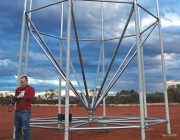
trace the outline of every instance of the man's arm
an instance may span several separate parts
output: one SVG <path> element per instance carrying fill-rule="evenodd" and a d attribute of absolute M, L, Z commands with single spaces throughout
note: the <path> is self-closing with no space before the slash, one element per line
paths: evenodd
<path fill-rule="evenodd" d="M 28 87 L 26 91 L 25 89 L 25 93 L 23 97 L 23 100 L 29 101 L 34 97 L 35 93 L 35 91 L 33 87 Z"/>
<path fill-rule="evenodd" d="M 14 104 L 16 104 L 14 103 L 20 99 L 18 97 L 19 93 L 19 88 L 17 88 L 15 92 L 15 96 L 12 97 L 13 103 Z"/>

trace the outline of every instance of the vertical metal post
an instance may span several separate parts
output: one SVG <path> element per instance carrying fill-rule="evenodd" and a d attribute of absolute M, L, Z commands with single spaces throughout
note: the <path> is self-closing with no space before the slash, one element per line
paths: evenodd
<path fill-rule="evenodd" d="M 102 15 L 102 81 L 104 78 L 105 69 L 104 58 L 104 15 L 103 6 L 103 2 L 101 3 Z M 106 114 L 106 99 L 104 96 L 103 103 L 103 115 L 105 118 Z"/>
<path fill-rule="evenodd" d="M 166 71 L 165 67 L 164 52 L 162 38 L 161 23 L 159 8 L 159 5 L 158 0 L 156 0 L 157 14 L 159 20 L 158 24 L 159 34 L 160 43 L 161 57 L 162 68 L 163 84 L 164 90 L 165 106 L 166 117 L 167 123 L 167 134 L 171 134 L 170 122 L 169 115 L 168 99 L 167 91 L 166 78 Z"/>
<path fill-rule="evenodd" d="M 27 75 L 28 64 L 29 52 L 29 43 L 30 33 L 31 32 L 27 31 L 27 35 L 26 48 L 26 52 L 25 65 L 24 75 Z M 32 8 L 32 0 L 30 0 L 29 6 L 29 10 L 33 9 Z M 29 14 L 29 19 L 31 19 L 31 11 Z M 28 22 L 28 24 L 29 24 L 29 23 Z"/>
<path fill-rule="evenodd" d="M 63 2 L 61 5 L 61 21 L 60 36 L 60 67 L 62 67 L 62 48 L 63 46 L 61 42 L 62 40 L 63 34 L 62 36 L 63 32 L 63 10 L 64 12 L 63 6 Z M 58 104 L 58 115 L 62 114 L 61 113 L 61 96 L 62 82 L 62 78 L 59 74 L 59 89 Z M 59 122 L 58 127 L 60 127 L 60 123 Z"/>
<path fill-rule="evenodd" d="M 143 88 L 143 99 L 144 105 L 143 103 L 144 107 L 144 116 L 147 117 L 147 108 L 146 95 L 146 91 L 145 80 L 144 65 L 144 57 L 143 50 L 143 46 L 141 46 L 140 51 L 141 49 L 141 54 L 140 52 L 141 56 L 142 60 L 141 58 L 142 68 L 142 80 L 143 86 L 142 84 Z M 139 33 L 141 30 L 141 22 L 139 10 L 139 6 L 138 8 L 139 22 L 139 27 L 140 25 L 139 31 L 140 29 Z M 142 37 L 140 33 L 140 45 L 142 41 Z"/>
<path fill-rule="evenodd" d="M 20 85 L 19 79 L 20 79 L 22 67 L 22 61 L 23 51 L 24 39 L 25 25 L 25 14 L 26 10 L 27 0 L 24 0 L 24 7 L 22 20 L 21 35 L 20 46 L 19 61 L 18 68 L 17 83 L 17 87 L 21 86 Z M 15 125 L 13 128 L 13 140 L 15 139 Z"/>
<path fill-rule="evenodd" d="M 145 140 L 145 132 L 144 117 L 143 99 L 143 86 L 142 65 L 141 51 L 140 44 L 140 40 L 139 19 L 138 11 L 137 0 L 134 0 L 134 8 L 135 18 L 135 22 L 136 38 L 137 51 L 138 67 L 138 78 L 139 90 L 139 94 L 140 110 L 140 118 L 141 134 L 141 140 Z"/>
<path fill-rule="evenodd" d="M 142 74 L 143 88 L 143 94 L 144 108 L 144 116 L 147 117 L 148 116 L 147 111 L 147 105 L 146 92 L 145 79 L 144 66 L 144 59 L 143 55 L 144 57 L 143 51 L 143 47 L 141 47 L 141 51 L 142 61 Z"/>
<path fill-rule="evenodd" d="M 65 125 L 64 136 L 64 140 L 68 140 L 69 138 L 69 91 L 70 75 L 70 51 L 71 39 L 70 41 L 71 33 L 71 13 L 72 1 L 70 0 L 68 0 L 68 8 L 67 23 L 67 46 L 66 61 L 66 91 L 65 95 L 66 93 L 65 98 Z"/>
<path fill-rule="evenodd" d="M 25 16 L 26 8 L 27 0 L 25 0 L 24 3 L 24 7 L 23 14 L 22 23 L 21 34 L 20 47 L 19 60 L 18 71 L 17 82 L 17 86 L 19 86 L 20 85 L 19 80 L 19 79 L 21 75 L 22 65 L 22 61 L 23 51 L 24 39 L 25 25 Z"/>

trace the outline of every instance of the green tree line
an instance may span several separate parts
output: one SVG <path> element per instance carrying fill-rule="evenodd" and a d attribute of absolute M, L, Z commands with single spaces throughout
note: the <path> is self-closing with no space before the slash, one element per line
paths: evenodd
<path fill-rule="evenodd" d="M 115 96 L 110 96 L 110 95 L 105 97 L 106 99 L 106 104 L 138 104 L 139 102 L 139 96 L 138 92 L 132 89 L 133 90 L 123 90 L 113 95 Z M 58 104 L 59 97 L 57 95 L 57 91 L 53 90 L 55 89 L 51 89 L 47 91 L 45 91 L 45 94 L 36 96 L 34 98 L 32 101 L 33 104 Z M 173 85 L 168 87 L 167 91 L 168 95 L 168 99 L 169 103 L 180 103 L 180 84 L 176 84 L 178 85 Z M 164 101 L 164 93 L 159 92 L 156 92 L 152 93 L 147 93 L 146 95 L 147 103 L 163 103 Z M 10 101 L 12 95 L 8 95 L 7 93 L 4 97 L 4 94 L 0 93 L 0 105 L 4 105 L 12 103 Z M 81 103 L 78 98 L 74 96 L 70 96 L 70 104 L 77 104 L 81 107 Z M 63 99 L 66 97 L 61 97 L 61 104 L 65 104 L 65 100 Z"/>

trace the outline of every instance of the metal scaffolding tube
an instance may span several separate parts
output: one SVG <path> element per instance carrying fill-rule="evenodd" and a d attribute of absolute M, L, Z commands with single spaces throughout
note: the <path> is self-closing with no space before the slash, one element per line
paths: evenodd
<path fill-rule="evenodd" d="M 171 134 L 170 122 L 169 113 L 168 98 L 167 92 L 166 77 L 165 61 L 164 58 L 164 51 L 162 38 L 161 23 L 159 8 L 159 4 L 158 0 L 156 0 L 157 15 L 159 19 L 158 25 L 159 29 L 158 27 L 159 31 L 160 46 L 161 54 L 161 59 L 162 69 L 163 85 L 164 91 L 165 107 L 166 116 L 167 124 L 167 134 Z"/>
<path fill-rule="evenodd" d="M 109 116 L 105 117 L 101 116 L 101 117 L 94 117 L 98 120 L 92 120 L 94 121 L 90 122 L 87 120 L 82 121 L 84 120 L 73 119 L 76 118 L 88 118 L 86 117 L 73 117 L 71 124 L 72 124 L 69 128 L 70 131 L 79 130 L 91 130 L 108 129 L 116 129 L 137 128 L 141 128 L 140 125 L 140 121 L 141 123 L 140 117 L 125 117 L 113 116 Z M 57 124 L 58 122 L 57 120 L 45 120 L 48 119 L 48 118 L 40 120 L 40 118 L 33 120 L 33 123 L 31 123 L 31 127 L 41 128 L 50 129 L 52 128 L 55 129 L 64 130 L 64 126 L 62 125 L 61 129 L 58 128 L 60 127 L 49 126 L 49 125 L 53 124 Z M 145 125 L 145 128 L 152 126 L 153 126 L 160 124 L 165 123 L 168 121 L 166 120 L 155 118 L 148 118 L 150 117 L 146 118 L 145 122 L 150 124 Z M 84 125 L 88 124 L 90 123 L 92 124 L 91 127 L 81 127 Z M 106 124 L 106 127 L 102 126 L 97 126 L 96 124 L 94 127 L 92 123 L 101 125 L 102 124 Z M 103 118 L 113 118 L 111 119 L 105 119 Z M 62 124 L 66 123 L 63 121 L 64 122 L 60 122 Z M 53 118 L 55 117 L 49 117 L 49 119 Z M 47 124 L 48 126 L 44 126 Z M 117 119 L 112 119 L 115 118 Z M 79 123 L 77 124 L 74 123 Z M 99 121 L 98 119 L 99 118 Z"/>
<path fill-rule="evenodd" d="M 63 0 L 58 2 L 57 2 L 44 6 L 30 10 L 25 13 L 28 13 L 40 10 L 54 5 L 65 2 L 68 0 Z"/>
<path fill-rule="evenodd" d="M 69 128 L 74 128 L 79 127 L 83 125 L 89 124 L 88 120 L 87 122 L 84 122 L 80 124 L 72 126 Z"/>
<path fill-rule="evenodd" d="M 140 128 L 140 126 L 138 125 L 134 126 L 134 125 L 130 126 L 120 126 L 114 127 L 116 126 L 108 127 L 109 126 L 103 127 L 90 127 L 86 128 L 88 127 L 73 128 L 70 127 L 69 130 L 101 130 L 114 129 L 123 129 L 136 128 Z"/>
<path fill-rule="evenodd" d="M 105 71 L 105 69 L 104 56 L 105 58 L 104 54 L 105 56 L 104 51 L 104 14 L 103 3 L 101 3 L 102 17 L 102 22 L 101 20 L 102 28 L 101 26 L 102 34 L 101 32 L 102 36 L 102 80 L 103 82 Z M 106 98 L 104 98 L 103 101 L 103 115 L 105 118 L 106 114 Z M 102 92 L 104 89 L 103 87 Z M 105 124 L 104 126 L 106 126 Z"/>
<path fill-rule="evenodd" d="M 24 56 L 26 56 L 25 60 L 25 64 L 24 75 L 27 75 L 28 65 L 29 51 L 29 45 L 30 33 L 31 32 L 27 31 L 27 35 L 26 46 L 26 55 Z M 32 7 L 32 0 L 30 0 L 29 8 L 31 11 Z M 31 13 L 28 15 L 31 20 Z"/>
<path fill-rule="evenodd" d="M 41 32 L 39 32 L 39 34 L 53 38 L 60 40 L 61 40 L 62 43 L 62 40 L 67 40 L 67 38 L 62 38 L 51 35 Z M 142 31 L 141 30 L 141 34 L 143 34 L 145 32 L 154 25 L 157 24 L 158 20 L 156 21 L 149 26 L 145 29 Z M 102 40 L 98 39 L 80 39 L 80 38 L 77 40 L 82 41 L 98 41 L 96 42 L 102 41 Z M 120 37 L 114 37 L 116 38 L 105 39 L 103 40 L 105 42 L 108 41 L 120 39 Z M 135 34 L 131 34 L 133 35 L 126 35 L 122 38 L 126 38 L 135 36 Z M 70 39 L 75 41 L 77 39 L 74 38 L 72 38 Z M 30 29 L 32 32 L 36 32 L 34 30 Z"/>
<path fill-rule="evenodd" d="M 30 123 L 32 124 L 30 125 L 40 125 L 44 124 L 42 125 L 49 124 L 57 124 L 58 123 L 57 119 L 55 123 L 54 121 L 52 122 L 47 122 L 49 121 L 43 122 Z"/>
<path fill-rule="evenodd" d="M 21 86 L 20 85 L 20 81 L 19 80 L 21 76 L 22 68 L 22 62 L 23 52 L 24 40 L 25 26 L 25 15 L 27 4 L 27 0 L 24 0 L 24 6 L 22 19 L 21 34 L 20 44 L 19 57 L 18 67 L 17 80 L 17 87 Z M 15 125 L 13 128 L 13 139 L 15 139 Z"/>
<path fill-rule="evenodd" d="M 76 72 L 73 65 L 71 61 L 70 62 L 70 66 L 73 72 L 73 73 L 78 85 L 81 92 L 81 94 L 84 100 L 84 102 L 86 105 L 87 106 L 88 106 L 87 99 L 86 99 L 84 91 L 83 92 L 82 87 L 76 74 Z M 61 44 L 64 49 L 64 50 L 66 54 L 66 51 L 63 43 L 61 39 Z"/>
<path fill-rule="evenodd" d="M 64 140 L 68 140 L 69 138 L 69 92 L 70 76 L 70 57 L 71 41 L 70 39 L 71 35 L 71 18 L 72 10 L 71 12 L 72 8 L 72 1 L 70 0 L 68 0 L 68 6 L 67 21 L 67 47 L 66 62 L 66 88 L 65 103 L 65 120 L 64 135 Z"/>
<path fill-rule="evenodd" d="M 141 55 L 142 59 L 141 61 L 142 65 L 142 79 L 143 83 L 142 81 L 143 85 L 142 84 L 143 88 L 143 95 L 144 109 L 144 114 L 145 118 L 148 116 L 147 111 L 147 104 L 146 91 L 145 79 L 144 68 L 144 58 L 143 60 L 144 56 L 143 51 L 143 47 L 140 47 L 141 51 Z M 140 36 L 140 40 L 142 40 L 142 36 Z"/>
<path fill-rule="evenodd" d="M 142 60 L 141 58 L 141 61 L 142 65 L 141 63 L 142 67 L 142 82 L 143 86 L 142 84 L 143 90 L 143 99 L 144 105 L 143 103 L 144 107 L 143 106 L 144 110 L 144 116 L 146 119 L 147 115 L 147 104 L 146 99 L 147 101 L 146 96 L 146 88 L 145 81 L 144 66 L 144 60 L 143 47 L 140 46 L 140 51 L 142 52 L 140 52 Z M 141 27 L 141 23 L 140 14 L 139 8 L 138 6 L 137 10 L 139 17 L 139 26 L 140 40 L 140 45 L 142 41 Z"/>
<path fill-rule="evenodd" d="M 133 2 L 122 1 L 118 0 L 117 1 L 113 0 L 75 0 L 78 1 L 82 1 L 87 2 L 85 1 L 94 2 L 105 2 L 110 3 L 108 2 L 113 3 L 118 3 L 129 4 L 133 4 Z"/>
<path fill-rule="evenodd" d="M 31 10 L 32 4 L 32 0 L 30 0 L 30 7 L 28 12 L 26 12 L 26 8 L 27 0 L 24 0 L 24 7 L 22 25 L 20 48 L 19 62 L 18 73 L 18 80 L 20 77 L 22 66 L 22 54 L 24 43 L 25 17 L 26 15 L 28 29 L 32 36 L 48 58 L 53 65 L 60 74 L 60 80 L 64 79 L 66 82 L 65 109 L 65 121 L 59 121 L 57 117 L 42 118 L 32 119 L 31 127 L 64 130 L 64 140 L 69 140 L 69 130 L 87 130 L 110 129 L 118 129 L 137 128 L 141 128 L 141 140 L 145 140 L 145 128 L 163 123 L 167 123 L 167 133 L 171 134 L 168 102 L 166 80 L 166 74 L 164 58 L 164 54 L 162 38 L 161 25 L 159 10 L 158 0 L 156 0 L 157 17 L 143 7 L 135 0 L 132 2 L 104 0 L 76 0 L 79 1 L 84 1 L 101 2 L 102 10 L 102 35 L 101 39 L 79 39 L 71 0 L 68 0 L 67 30 L 67 39 L 63 38 L 62 34 L 63 28 L 63 16 L 61 18 L 61 30 L 60 37 L 56 37 L 45 33 L 40 33 L 36 28 L 31 20 L 31 13 L 38 10 L 42 9 L 61 3 L 66 2 L 67 0 L 61 1 L 38 8 Z M 99 104 L 104 98 L 120 77 L 129 64 L 137 53 L 138 71 L 139 94 L 140 110 L 140 117 L 128 117 L 110 116 L 106 116 L 104 105 L 105 103 L 103 100 L 103 116 L 94 116 L 89 119 L 89 117 L 73 117 L 71 127 L 69 124 L 69 90 L 71 89 L 77 97 L 78 97 L 85 107 L 87 112 L 93 114 L 95 110 Z M 162 69 L 162 73 L 164 89 L 165 106 L 166 116 L 166 120 L 155 118 L 151 118 L 147 117 L 147 109 L 144 109 L 147 107 L 145 93 L 145 84 L 143 54 L 143 45 L 158 24 L 159 33 L 161 56 Z M 90 105 L 90 102 L 84 69 L 82 61 L 80 46 L 80 41 L 96 41 L 101 42 L 101 49 L 99 58 L 102 58 L 102 77 L 103 79 L 97 97 L 93 92 L 93 99 Z M 103 2 L 120 3 L 131 4 L 132 6 L 131 11 L 124 27 L 122 33 L 120 37 L 108 39 L 104 39 L 103 6 Z M 117 53 L 121 45 L 122 40 L 127 37 L 131 37 L 136 35 L 136 46 L 137 48 L 129 59 L 128 61 L 127 58 L 130 54 L 134 46 L 130 49 L 126 56 L 111 80 L 104 91 L 104 86 L 113 64 Z M 77 45 L 81 69 L 85 90 L 85 94 L 83 91 L 79 82 L 74 68 L 70 60 L 70 56 L 71 40 L 75 40 Z M 104 61 L 104 41 L 116 40 L 114 39 L 119 39 L 118 44 L 111 59 L 108 69 L 105 76 L 104 75 L 105 68 Z M 58 64 L 50 50 L 43 39 L 40 34 L 61 40 L 60 41 L 60 64 Z M 148 27 L 141 32 L 141 23 L 140 18 L 139 7 L 157 20 Z M 61 68 L 62 66 L 62 56 L 63 40 L 67 40 L 66 63 L 66 76 Z M 133 13 L 134 12 L 135 18 L 135 35 L 125 35 L 128 26 Z M 70 80 L 70 67 L 72 67 L 73 73 L 81 91 L 79 94 L 72 84 Z M 28 57 L 29 47 L 29 36 L 27 33 L 27 42 L 25 70 L 25 75 L 27 72 Z M 74 27 L 75 39 L 71 37 L 71 20 Z M 101 125 L 104 124 L 104 126 L 98 127 L 100 126 L 90 127 L 85 125 L 90 123 L 93 124 L 93 123 Z M 143 41 L 142 35 L 151 28 L 152 28 L 145 38 Z M 58 124 L 58 127 L 44 125 L 51 125 Z M 99 71 L 100 61 L 99 59 L 98 71 Z M 57 112 L 60 114 L 59 107 Z M 61 14 L 63 15 L 63 10 L 62 10 Z M 86 127 L 81 127 L 84 125 Z M 62 127 L 59 125 L 62 124 Z M 14 139 L 14 133 L 13 136 Z"/>
<path fill-rule="evenodd" d="M 77 40 L 81 41 L 89 41 L 87 42 L 91 41 L 95 41 L 100 42 L 102 40 L 100 39 L 84 39 L 80 38 Z M 75 38 L 71 38 L 71 40 L 76 40 Z M 67 40 L 67 38 L 63 38 L 63 40 Z"/>
<path fill-rule="evenodd" d="M 42 49 L 43 47 L 43 51 L 47 53 L 45 54 L 48 55 L 51 59 L 52 62 L 53 60 L 53 64 L 56 65 L 57 68 L 59 66 L 49 49 L 48 48 L 44 41 L 41 37 L 38 31 L 32 22 L 28 17 L 27 15 L 26 18 L 28 22 L 29 24 L 30 22 L 30 25 L 34 28 L 35 32 L 38 36 L 41 41 L 45 47 L 46 48 L 44 48 L 35 36 L 31 30 L 30 29 L 32 36 L 33 34 L 34 39 L 38 42 L 39 46 L 41 46 Z M 65 75 L 61 68 L 59 67 L 60 71 L 60 73 L 65 81 L 65 78 L 66 80 Z"/>
<path fill-rule="evenodd" d="M 103 81 L 99 91 L 96 99 L 95 102 L 94 107 L 96 103 L 100 96 L 102 90 L 104 86 L 106 80 L 111 68 L 117 53 L 119 49 L 121 43 L 126 30 L 129 22 L 131 18 L 133 11 L 133 6 L 130 13 L 130 14 L 127 20 L 123 30 L 119 41 L 115 51 L 112 58 L 109 66 Z"/>
<path fill-rule="evenodd" d="M 96 94 L 95 94 L 98 80 L 98 77 L 100 65 L 102 52 L 102 45 L 101 47 L 99 57 L 98 65 L 96 74 L 96 78 L 94 84 L 93 96 L 92 99 L 91 106 L 93 109 L 93 106 Z"/>
<path fill-rule="evenodd" d="M 74 31 L 76 39 L 76 41 L 78 52 L 80 64 L 81 69 L 83 78 L 84 85 L 85 89 L 86 97 L 88 104 L 89 110 L 91 108 L 90 104 L 88 90 L 86 80 L 85 72 L 84 71 L 82 58 L 80 46 L 78 39 L 78 35 L 76 27 L 76 22 L 75 21 L 73 8 L 71 8 L 72 24 L 73 22 Z"/>
<path fill-rule="evenodd" d="M 125 69 L 127 67 L 134 57 L 136 55 L 137 51 L 134 52 L 134 53 L 127 63 L 124 67 L 123 69 L 119 75 L 116 79 L 115 81 L 114 79 L 113 85 L 111 85 L 107 91 L 107 93 L 108 93 L 110 89 L 111 89 L 114 84 L 119 78 Z M 143 45 L 150 35 L 156 26 L 158 24 L 155 24 L 151 31 L 150 31 L 143 41 L 140 47 L 141 47 L 142 49 Z M 119 69 L 120 71 L 120 68 Z M 114 77 L 113 76 L 113 78 L 114 78 Z M 108 87 L 108 86 L 107 85 L 107 87 Z M 105 91 L 106 91 L 106 90 L 105 89 Z"/>
<path fill-rule="evenodd" d="M 17 83 L 17 87 L 19 87 L 20 86 L 19 79 L 21 75 L 22 65 L 22 59 L 23 55 L 22 57 L 23 52 L 24 40 L 25 26 L 25 15 L 27 4 L 27 0 L 25 0 L 24 3 L 24 7 L 22 21 L 21 35 L 20 46 L 19 60 L 18 69 Z"/>
<path fill-rule="evenodd" d="M 148 30 L 155 25 L 157 25 L 157 21 L 156 21 L 144 30 L 140 33 L 142 34 Z"/>
<path fill-rule="evenodd" d="M 107 94 L 112 87 L 112 84 L 115 78 L 123 65 L 125 61 L 129 55 L 133 48 L 135 44 L 131 47 L 131 48 L 127 54 L 125 58 L 121 64 L 113 77 L 106 88 L 103 92 L 101 96 L 98 100 L 95 106 L 96 108 L 98 105 L 101 101 Z M 115 83 L 114 81 L 114 83 L 113 86 Z"/>
<path fill-rule="evenodd" d="M 28 18 L 27 16 L 27 20 L 31 23 L 32 26 L 35 30 L 38 36 L 42 42 L 43 44 L 46 48 L 46 50 L 44 48 L 37 39 L 33 33 L 32 31 L 31 33 L 33 37 L 44 52 L 51 62 L 55 67 L 60 74 L 61 74 L 62 78 L 66 81 L 66 78 L 64 73 L 57 62 L 56 61 L 50 51 L 47 46 L 43 40 L 40 36 L 37 30 L 33 24 Z M 71 82 L 70 81 L 70 86 L 72 90 L 75 94 L 76 95 L 78 96 L 80 100 L 87 109 L 87 105 L 86 107 L 84 102 L 78 93 L 75 89 Z M 48 53 L 46 52 L 47 49 Z"/>
<path fill-rule="evenodd" d="M 144 107 L 143 103 L 144 105 L 143 100 L 143 80 L 142 76 L 143 78 L 142 71 L 142 61 L 141 54 L 140 39 L 140 32 L 139 27 L 140 25 L 139 20 L 138 9 L 137 0 L 134 0 L 134 9 L 135 19 L 135 23 L 136 39 L 137 52 L 138 66 L 138 81 L 139 91 L 139 95 L 140 111 L 140 118 L 141 134 L 141 140 L 145 140 L 145 130 L 144 115 L 144 109 L 142 108 Z"/>
<path fill-rule="evenodd" d="M 120 37 L 113 37 L 115 38 L 106 39 L 103 41 L 108 41 L 120 39 Z M 132 37 L 137 35 L 134 34 L 130 34 L 132 35 L 124 35 L 123 39 L 124 38 L 127 38 Z"/>
<path fill-rule="evenodd" d="M 83 91 L 80 84 L 78 79 L 76 75 L 76 73 L 73 66 L 72 62 L 70 60 L 70 65 L 73 71 L 75 78 L 82 93 L 83 93 Z M 62 43 L 63 38 L 61 38 L 50 35 L 40 32 L 38 33 L 49 37 L 55 38 L 59 40 L 60 40 L 62 46 L 64 49 L 63 45 L 64 47 L 63 41 Z M 87 107 L 88 105 L 87 106 L 87 101 L 84 97 L 84 94 L 82 94 L 83 97 L 86 104 Z M 33 32 L 35 32 L 35 30 L 29 29 Z M 62 4 L 63 4 L 63 3 L 62 2 Z M 65 39 L 64 38 L 64 40 L 65 40 Z M 66 50 L 65 49 L 65 51 L 66 51 Z"/>
<path fill-rule="evenodd" d="M 67 40 L 67 38 L 62 38 L 52 35 L 42 32 L 39 31 L 39 34 L 50 37 L 55 39 L 62 40 Z M 80 39 L 80 38 L 77 40 L 82 41 L 97 41 L 98 42 L 102 40 L 100 39 Z M 76 41 L 76 39 L 75 38 L 71 38 L 72 41 Z M 31 29 L 33 33 L 34 31 L 35 33 L 35 31 Z M 27 12 L 27 14 L 28 14 L 28 13 Z"/>
<path fill-rule="evenodd" d="M 113 40 L 119 40 L 121 38 L 119 37 L 113 37 L 115 38 L 104 39 L 104 42 L 107 42 Z M 127 37 L 131 37 L 136 35 L 127 35 L 129 36 L 124 36 L 123 38 Z"/>
<path fill-rule="evenodd" d="M 154 126 L 158 124 L 167 123 L 169 121 L 163 120 L 158 122 L 147 124 L 144 126 L 147 127 Z"/>
<path fill-rule="evenodd" d="M 60 26 L 60 52 L 59 56 L 60 54 L 59 63 L 60 67 L 62 67 L 62 61 L 63 53 L 62 55 L 63 45 L 61 44 L 61 40 L 63 37 L 63 23 L 64 19 L 63 21 L 64 13 L 64 5 L 65 4 L 61 3 L 61 16 L 60 23 L 61 21 Z M 62 83 L 62 78 L 60 74 L 59 77 L 59 89 L 58 104 L 58 116 L 61 114 L 62 110 L 61 101 L 61 97 Z M 58 127 L 61 127 L 60 121 L 58 119 Z"/>
<path fill-rule="evenodd" d="M 47 126 L 35 125 L 31 125 L 31 127 L 38 128 L 51 129 L 65 130 L 63 129 L 65 128 L 54 126 Z"/>
<path fill-rule="evenodd" d="M 95 115 L 95 120 L 94 118 L 93 123 L 104 123 L 102 122 L 107 123 L 105 122 L 109 123 L 109 122 L 113 123 L 117 122 L 118 123 L 139 123 L 140 121 L 140 117 L 127 117 L 113 116 L 109 116 L 103 117 L 105 116 L 97 117 Z M 41 122 L 39 123 L 46 122 L 50 123 L 53 122 L 58 122 L 57 117 L 54 117 L 50 118 L 39 118 L 31 119 L 31 124 L 35 124 Z M 145 120 L 145 121 L 150 123 L 161 122 L 167 122 L 167 120 L 156 118 L 151 118 L 147 117 Z M 74 119 L 78 117 L 73 117 L 72 120 L 71 124 L 78 123 L 83 123 L 88 122 L 87 117 L 83 119 L 87 119 L 85 120 L 82 120 L 82 118 Z M 64 123 L 63 121 L 60 123 Z"/>
<path fill-rule="evenodd" d="M 137 50 L 136 50 L 131 57 L 124 67 L 122 69 L 120 73 L 119 71 L 119 75 L 116 77 L 115 75 L 113 78 L 102 94 L 102 95 L 99 99 L 99 100 L 96 104 L 97 107 L 98 105 L 101 101 L 108 93 L 110 90 L 120 77 L 129 64 L 137 53 Z M 148 38 L 156 26 L 155 24 L 152 30 L 151 30 L 143 41 L 140 47 L 142 47 L 145 42 Z M 114 81 L 115 76 L 116 78 Z M 120 71 L 120 66 L 119 69 Z"/>
<path fill-rule="evenodd" d="M 138 7 L 139 7 L 150 15 L 157 19 L 158 21 L 158 17 L 153 14 L 146 9 L 144 8 L 139 4 L 138 3 Z"/>
<path fill-rule="evenodd" d="M 61 74 L 61 68 L 57 65 L 56 64 L 49 55 L 43 47 L 36 38 L 32 32 L 31 33 L 31 34 L 37 43 L 42 49 L 48 58 L 55 67 L 60 74 Z M 78 96 L 78 97 L 85 107 L 87 108 L 88 107 L 84 105 L 86 105 L 84 102 L 84 101 L 79 94 L 75 89 L 72 84 L 71 82 L 70 85 L 72 91 L 73 91 L 76 96 Z M 66 77 L 63 76 L 65 75 L 61 75 L 64 80 L 66 81 Z"/>

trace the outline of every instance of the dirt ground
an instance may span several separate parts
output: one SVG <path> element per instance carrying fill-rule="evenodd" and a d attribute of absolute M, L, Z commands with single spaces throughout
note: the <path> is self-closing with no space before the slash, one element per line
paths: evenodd
<path fill-rule="evenodd" d="M 109 130 L 105 132 L 101 132 L 96 130 L 89 130 L 71 131 L 69 134 L 69 140 L 140 140 L 141 138 L 140 133 L 140 129 L 116 129 L 114 130 Z M 172 134 L 176 134 L 178 136 L 162 136 L 162 134 L 166 134 L 166 124 L 162 124 L 151 127 L 146 130 L 146 140 L 180 140 L 180 105 L 170 105 L 169 107 L 170 115 L 170 119 Z M 12 112 L 8 112 L 8 107 L 6 106 L 0 106 L 0 140 L 8 140 L 12 139 L 13 129 L 13 121 L 14 111 Z M 31 139 L 34 140 L 64 140 L 64 135 L 63 131 L 38 128 L 31 128 Z M 139 116 L 139 107 L 137 106 L 121 106 L 117 107 L 107 107 L 107 116 Z M 57 116 L 57 107 L 53 106 L 55 107 L 32 107 L 32 111 L 31 118 L 37 118 L 42 117 L 44 118 L 49 117 L 53 117 Z M 158 106 L 160 105 L 156 106 L 148 106 L 148 116 L 150 117 L 161 118 L 165 118 L 165 110 L 164 106 Z M 70 110 L 70 114 L 71 112 L 73 117 L 78 116 L 86 116 L 85 108 L 81 107 L 71 107 Z M 102 115 L 102 109 L 100 106 L 96 111 L 96 115 Z"/>

